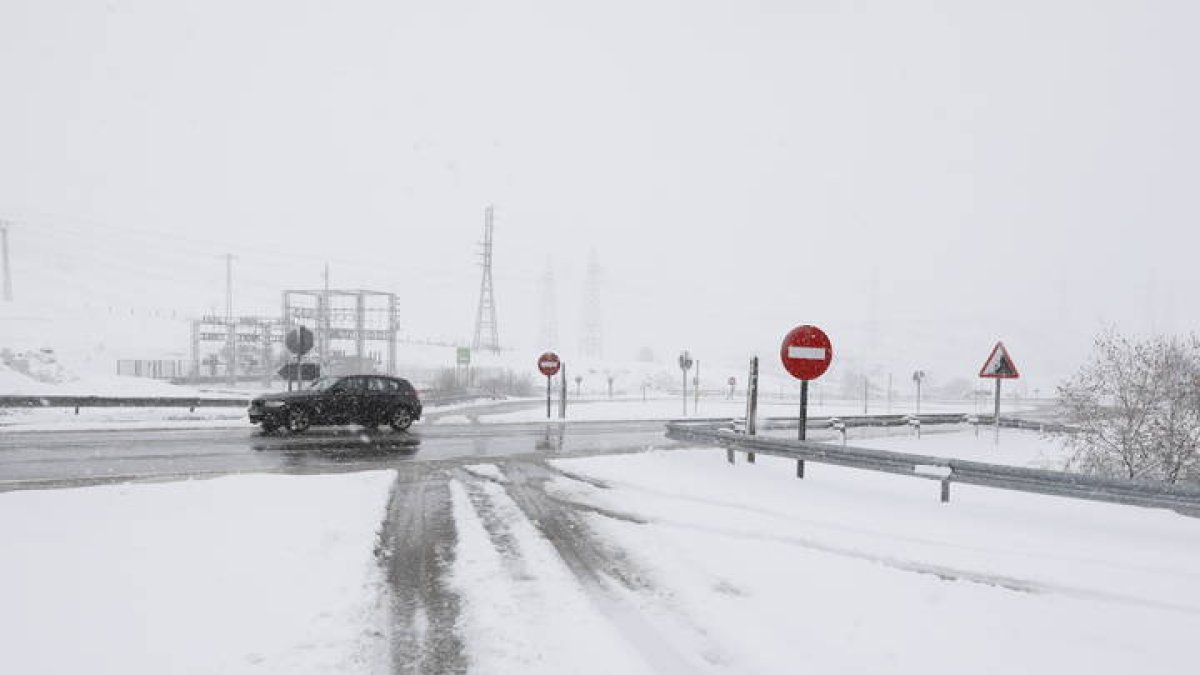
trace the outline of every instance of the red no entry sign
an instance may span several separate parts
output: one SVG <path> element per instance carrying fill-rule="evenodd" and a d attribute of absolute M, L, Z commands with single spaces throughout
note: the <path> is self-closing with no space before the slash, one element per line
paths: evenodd
<path fill-rule="evenodd" d="M 561 363 L 559 358 L 554 352 L 545 352 L 538 359 L 538 368 L 543 375 L 547 377 L 551 377 L 558 373 L 561 367 Z"/>
<path fill-rule="evenodd" d="M 795 378 L 806 381 L 817 379 L 826 372 L 832 362 L 832 346 L 829 338 L 821 329 L 810 325 L 803 325 L 795 327 L 786 335 L 781 346 L 781 360 L 785 369 Z"/>

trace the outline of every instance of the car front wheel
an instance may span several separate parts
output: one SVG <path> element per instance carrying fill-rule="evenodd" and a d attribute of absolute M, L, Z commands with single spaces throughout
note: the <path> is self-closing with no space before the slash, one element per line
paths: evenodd
<path fill-rule="evenodd" d="M 293 433 L 301 433 L 307 430 L 311 425 L 311 420 L 309 414 L 304 409 L 294 409 L 288 412 L 286 424 L 289 431 Z"/>
<path fill-rule="evenodd" d="M 390 420 L 390 424 L 394 430 L 399 431 L 407 430 L 413 424 L 413 417 L 412 413 L 407 407 L 401 406 L 396 409 L 392 414 Z"/>

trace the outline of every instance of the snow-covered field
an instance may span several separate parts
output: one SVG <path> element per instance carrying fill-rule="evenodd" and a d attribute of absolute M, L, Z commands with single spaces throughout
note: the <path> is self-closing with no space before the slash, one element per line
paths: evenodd
<path fill-rule="evenodd" d="M 1070 453 L 1060 442 L 1033 431 L 1002 428 L 998 440 L 994 434 L 994 427 L 983 425 L 978 428 L 965 424 L 926 426 L 919 437 L 911 429 L 904 427 L 867 428 L 848 428 L 846 444 L 857 447 L 1005 465 L 1054 470 L 1063 470 Z M 836 434 L 826 432 L 819 435 L 821 440 L 837 445 L 840 437 Z M 772 434 L 794 439 L 795 429 Z"/>
<path fill-rule="evenodd" d="M 572 535 L 592 540 L 604 553 L 596 569 L 581 575 L 579 558 L 562 552 L 514 495 L 529 482 L 512 463 L 478 464 L 449 477 L 457 536 L 447 576 L 463 610 L 456 627 L 475 673 L 880 673 L 1065 673 L 1183 672 L 1191 660 L 1183 646 L 1200 630 L 1200 521 L 1163 511 L 955 486 L 951 504 L 940 504 L 936 482 L 810 464 L 805 481 L 795 479 L 793 462 L 766 457 L 729 466 L 721 449 L 695 449 L 558 460 L 544 490 L 583 527 Z M 373 556 L 392 471 L 330 476 L 240 476 L 169 484 L 113 486 L 0 494 L 0 633 L 7 638 L 0 662 L 2 672 L 160 673 L 165 672 L 377 672 L 388 664 L 383 577 Z M 981 437 L 978 452 L 1032 453 L 1041 441 L 1033 433 L 1007 432 L 998 449 Z M 874 447 L 930 453 L 941 440 L 928 435 L 919 441 L 901 436 L 873 438 Z M 970 430 L 944 435 L 947 448 L 975 440 Z"/>
<path fill-rule="evenodd" d="M 688 639 L 674 645 L 697 671 L 757 672 L 1086 673 L 1179 672 L 1190 659 L 1178 649 L 1200 631 L 1200 578 L 1193 566 L 1200 549 L 1200 521 L 1161 511 L 1096 504 L 956 486 L 952 504 L 939 504 L 934 483 L 823 466 L 813 466 L 804 482 L 794 478 L 792 462 L 762 457 L 756 465 L 727 466 L 722 450 L 705 450 L 555 461 L 556 466 L 606 483 L 604 488 L 565 478 L 555 484 L 561 498 L 637 517 L 643 524 L 590 514 L 587 522 L 646 571 L 658 590 L 647 602 L 681 619 Z M 707 644 L 707 650 L 688 649 L 688 642 Z"/>
<path fill-rule="evenodd" d="M 77 414 L 73 408 L 0 408 L 0 433 L 18 431 L 73 431 L 96 430 L 151 429 L 251 428 L 245 409 L 238 407 L 203 407 L 192 410 L 184 407 L 170 407 L 120 408 L 114 407 L 92 408 L 82 407 Z"/>
<path fill-rule="evenodd" d="M 0 673 L 119 673 L 123 674 L 376 672 L 387 661 L 381 574 L 372 552 L 393 474 L 383 471 L 325 476 L 242 476 L 164 484 L 113 486 L 0 494 L 0 636 Z"/>

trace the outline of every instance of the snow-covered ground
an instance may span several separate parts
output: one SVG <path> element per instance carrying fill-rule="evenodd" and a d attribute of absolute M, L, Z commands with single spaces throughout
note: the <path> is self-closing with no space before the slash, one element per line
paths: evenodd
<path fill-rule="evenodd" d="M 266 673 L 379 672 L 387 662 L 381 575 L 372 551 L 393 475 L 390 471 L 322 476 L 241 476 L 163 484 L 110 486 L 0 494 L 0 634 L 0 673 Z"/>
<path fill-rule="evenodd" d="M 793 462 L 761 457 L 756 465 L 727 466 L 722 450 L 705 450 L 555 461 L 560 468 L 604 482 L 604 487 L 562 477 L 555 483 L 559 497 L 638 518 L 638 523 L 593 513 L 586 522 L 646 572 L 656 590 L 646 601 L 688 628 L 673 646 L 699 672 L 1088 673 L 1179 672 L 1190 659 L 1179 648 L 1200 631 L 1200 578 L 1193 566 L 1200 549 L 1200 521 L 1168 512 L 1106 505 L 957 486 L 952 504 L 939 504 L 935 483 L 814 465 L 803 482 L 794 478 Z M 486 581 L 474 592 L 493 593 Z"/>
<path fill-rule="evenodd" d="M 697 448 L 639 454 L 553 460 L 544 506 L 572 513 L 571 535 L 604 552 L 593 560 L 547 537 L 545 513 L 518 503 L 531 482 L 515 463 L 476 464 L 449 475 L 456 531 L 451 565 L 443 571 L 463 610 L 455 625 L 473 673 L 949 673 L 1183 672 L 1190 658 L 1182 647 L 1200 630 L 1200 521 L 1166 511 L 1102 504 L 955 485 L 951 504 L 939 503 L 937 482 L 809 464 L 806 480 L 795 479 L 793 462 L 769 457 L 729 466 L 721 449 Z M 158 673 L 163 672 L 377 672 L 388 665 L 385 593 L 374 553 L 392 471 L 330 476 L 244 476 L 166 484 L 113 486 L 0 494 L 0 633 L 7 637 L 0 664 L 4 672 Z M 981 436 L 979 451 L 1030 455 L 1040 441 L 1029 432 L 1006 432 L 998 449 Z M 931 453 L 942 440 L 883 435 L 869 441 L 874 447 Z M 943 436 L 948 447 L 975 441 L 965 430 Z"/>
<path fill-rule="evenodd" d="M 81 408 L 77 414 L 73 408 L 50 407 L 46 408 L 0 408 L 0 433 L 18 431 L 62 431 L 152 429 L 251 428 L 245 409 L 238 407 L 202 407 L 191 410 L 185 407 L 167 407 L 125 408 L 121 407 Z"/>
<path fill-rule="evenodd" d="M 908 427 L 871 427 L 851 428 L 847 430 L 846 444 L 857 447 L 1005 465 L 1054 470 L 1063 470 L 1071 452 L 1058 441 L 1034 431 L 1002 428 L 998 440 L 994 433 L 994 427 L 982 425 L 977 428 L 967 424 L 949 425 L 926 425 L 919 436 Z M 809 434 L 834 445 L 840 444 L 839 435 L 834 433 Z M 771 435 L 795 438 L 794 430 L 774 432 Z"/>

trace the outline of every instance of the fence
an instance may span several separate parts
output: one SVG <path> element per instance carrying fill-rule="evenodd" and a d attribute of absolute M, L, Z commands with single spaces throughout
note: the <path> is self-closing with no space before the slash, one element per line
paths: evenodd
<path fill-rule="evenodd" d="M 162 380 L 167 380 L 189 376 L 193 362 L 185 360 L 124 360 L 117 360 L 117 375 L 151 378 Z"/>

